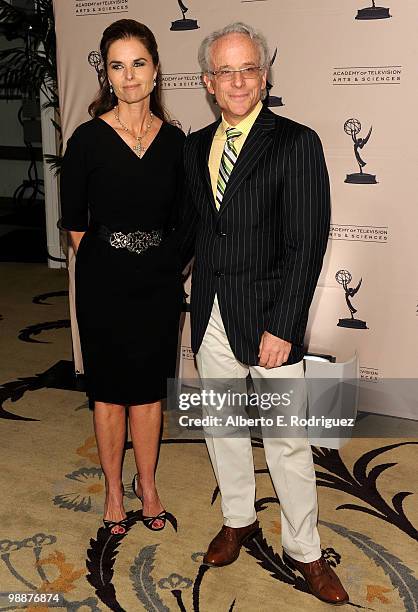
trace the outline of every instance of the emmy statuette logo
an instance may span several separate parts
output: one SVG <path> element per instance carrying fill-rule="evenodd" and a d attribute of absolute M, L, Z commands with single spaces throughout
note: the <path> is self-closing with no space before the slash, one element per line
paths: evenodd
<path fill-rule="evenodd" d="M 337 326 L 354 329 L 368 329 L 365 321 L 355 318 L 354 315 L 357 311 L 352 304 L 350 298 L 354 297 L 359 290 L 362 283 L 362 277 L 356 287 L 349 287 L 348 285 L 352 280 L 352 276 L 350 272 L 346 270 L 339 270 L 336 274 L 335 278 L 339 284 L 341 284 L 345 292 L 345 298 L 351 317 L 339 319 Z"/>
<path fill-rule="evenodd" d="M 284 106 L 284 104 L 282 100 L 282 97 L 272 96 L 269 91 L 273 88 L 272 82 L 271 84 L 267 79 L 266 87 L 268 99 L 267 97 L 267 103 L 269 108 Z M 270 67 L 272 67 L 276 58 L 277 54 L 277 46 L 270 62 Z"/>
<path fill-rule="evenodd" d="M 391 17 L 389 12 L 389 8 L 380 7 L 375 5 L 375 0 L 372 0 L 372 6 L 367 8 L 359 9 L 355 18 L 357 20 L 365 20 L 386 19 Z"/>
<path fill-rule="evenodd" d="M 100 53 L 96 51 L 91 51 L 88 55 L 88 62 L 90 66 L 94 67 L 98 78 L 99 84 L 100 86 L 101 84 L 101 79 L 102 71 L 100 67 L 102 62 Z"/>
<path fill-rule="evenodd" d="M 361 131 L 362 127 L 360 121 L 354 118 L 349 118 L 344 124 L 344 130 L 346 134 L 351 136 L 354 144 L 354 154 L 359 167 L 359 172 L 346 175 L 345 183 L 358 184 L 377 184 L 376 175 L 374 175 L 363 172 L 363 168 L 368 164 L 360 157 L 359 149 L 363 149 L 369 140 L 372 130 L 371 126 L 366 138 L 359 138 L 358 135 Z"/>
<path fill-rule="evenodd" d="M 178 4 L 182 13 L 182 18 L 172 22 L 170 29 L 172 31 L 182 31 L 198 29 L 199 28 L 197 20 L 191 19 L 186 19 L 185 15 L 189 9 L 185 5 L 182 0 L 178 0 Z"/>

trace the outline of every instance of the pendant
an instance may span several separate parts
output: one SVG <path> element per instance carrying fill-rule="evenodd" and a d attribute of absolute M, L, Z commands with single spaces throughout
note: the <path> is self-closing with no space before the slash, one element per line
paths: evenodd
<path fill-rule="evenodd" d="M 134 146 L 133 147 L 134 152 L 135 152 L 138 157 L 141 157 L 142 154 L 145 149 L 144 148 L 140 142 Z"/>

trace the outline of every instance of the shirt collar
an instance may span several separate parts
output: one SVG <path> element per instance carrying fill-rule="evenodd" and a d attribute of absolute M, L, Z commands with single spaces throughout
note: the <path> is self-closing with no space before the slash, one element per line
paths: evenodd
<path fill-rule="evenodd" d="M 262 108 L 262 103 L 260 100 L 255 107 L 249 115 L 244 119 L 240 123 L 233 127 L 241 132 L 247 137 L 252 127 Z M 227 128 L 231 127 L 222 114 L 222 120 L 220 126 L 223 134 L 225 134 Z"/>

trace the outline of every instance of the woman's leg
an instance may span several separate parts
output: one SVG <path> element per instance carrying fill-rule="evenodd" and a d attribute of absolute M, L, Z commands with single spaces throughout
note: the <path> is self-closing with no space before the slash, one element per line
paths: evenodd
<path fill-rule="evenodd" d="M 155 480 L 155 470 L 158 453 L 162 418 L 161 402 L 155 402 L 157 403 L 132 406 L 129 409 L 129 419 L 131 436 L 139 479 L 138 478 L 137 494 L 143 498 L 143 516 L 156 516 L 164 509 L 161 503 L 156 489 Z M 157 520 L 153 522 L 153 527 L 158 528 L 163 526 L 163 521 Z"/>
<path fill-rule="evenodd" d="M 105 476 L 106 492 L 106 496 L 104 512 L 104 519 L 117 522 L 127 517 L 123 505 L 122 466 L 122 462 L 126 433 L 126 419 L 125 406 L 100 402 L 95 402 L 94 415 L 94 425 L 100 461 Z"/>

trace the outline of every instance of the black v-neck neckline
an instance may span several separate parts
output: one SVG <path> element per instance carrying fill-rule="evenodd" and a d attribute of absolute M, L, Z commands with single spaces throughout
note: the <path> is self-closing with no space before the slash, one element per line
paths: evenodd
<path fill-rule="evenodd" d="M 145 154 L 141 157 L 137 156 L 133 149 L 126 142 L 109 123 L 99 117 L 95 117 L 99 122 L 104 124 L 113 132 L 115 136 L 131 153 L 137 160 L 143 161 L 148 155 L 148 153 L 153 146 L 155 142 L 159 137 L 162 130 L 166 123 L 163 121 L 158 131 L 153 139 L 146 149 Z"/>

